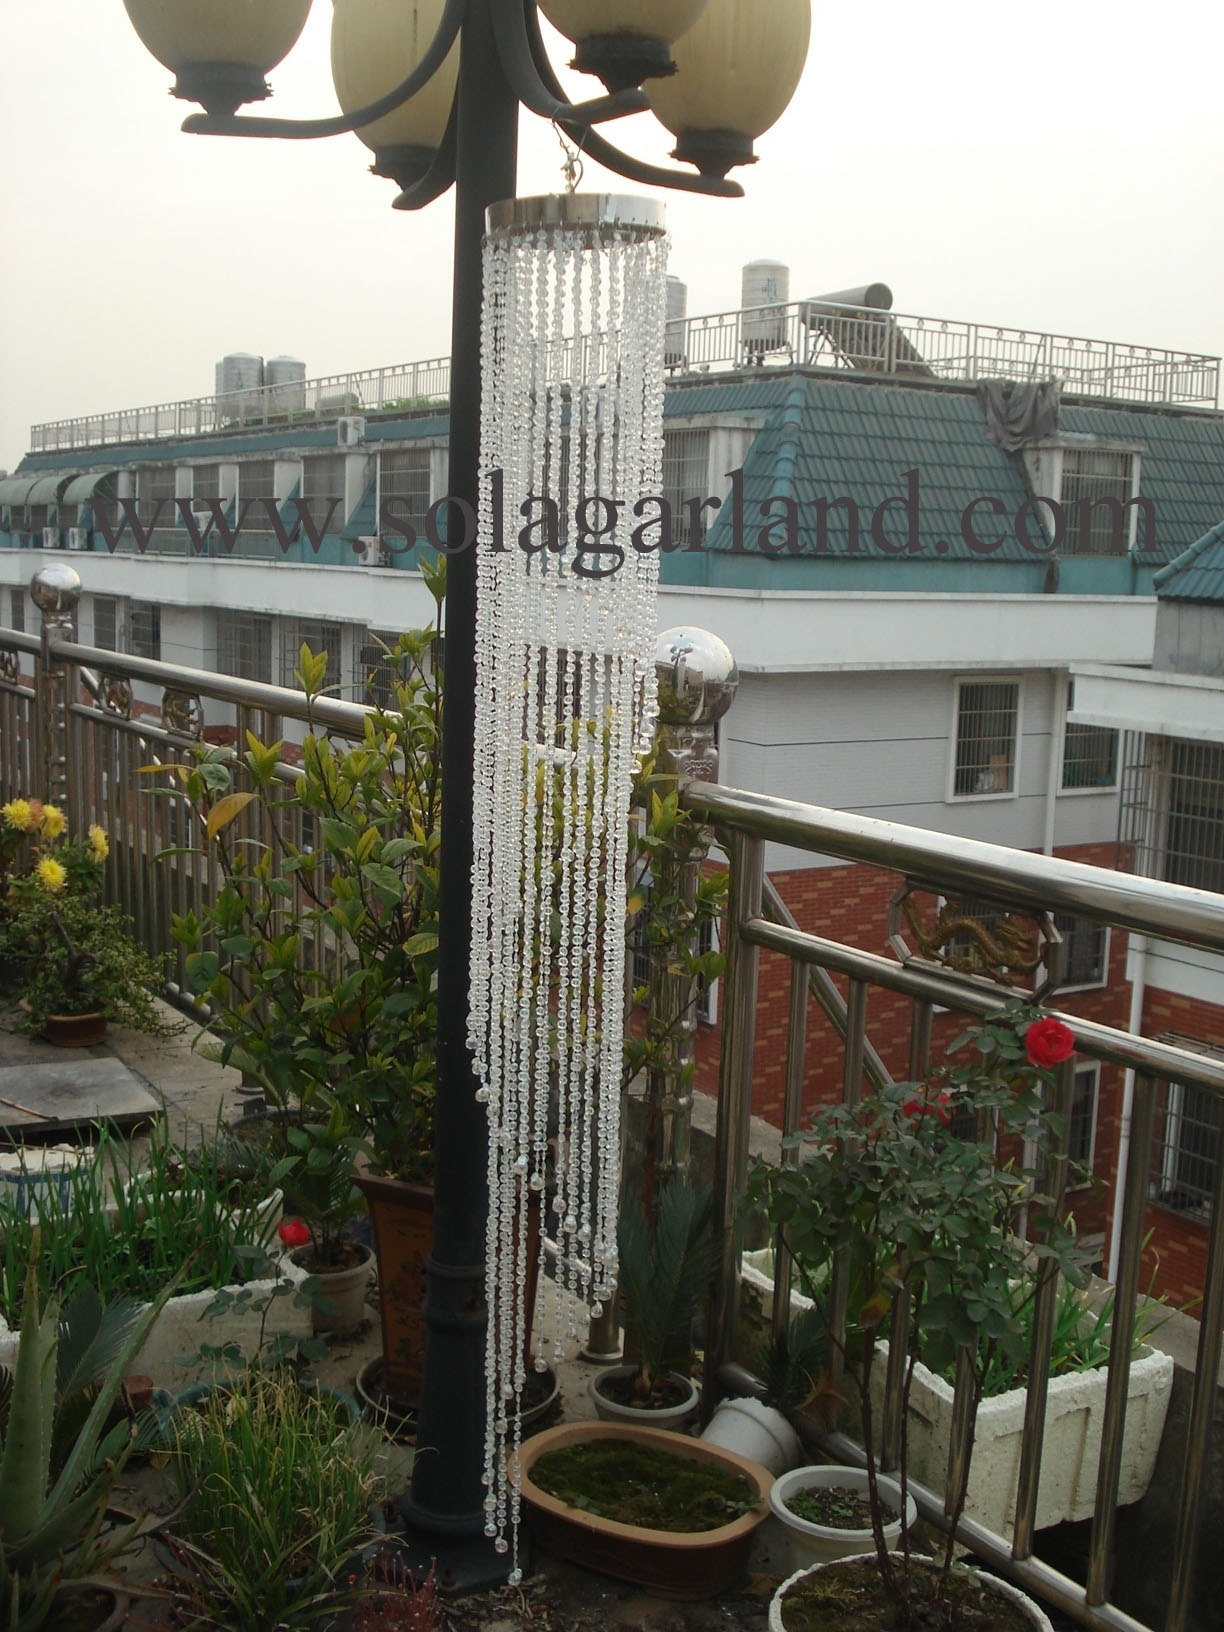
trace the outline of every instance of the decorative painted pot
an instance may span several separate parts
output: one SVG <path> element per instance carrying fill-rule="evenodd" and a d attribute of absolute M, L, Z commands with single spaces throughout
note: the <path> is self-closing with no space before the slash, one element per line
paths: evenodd
<path fill-rule="evenodd" d="M 1053 1632 L 1051 1622 L 1039 1604 L 1008 1582 L 976 1570 L 970 1570 L 969 1573 L 991 1589 L 1020 1608 L 1030 1621 L 1035 1632 Z M 846 1560 L 834 1560 L 797 1571 L 781 1583 L 770 1603 L 768 1626 L 769 1632 L 789 1632 L 784 1617 L 784 1601 L 789 1590 L 805 1577 L 820 1570 L 853 1562 Z M 864 1565 L 871 1567 L 871 1559 L 865 1559 Z M 894 1558 L 900 1559 L 900 1555 L 894 1554 Z"/>
<path fill-rule="evenodd" d="M 698 1387 L 692 1379 L 675 1372 L 668 1373 L 668 1379 L 684 1395 L 675 1406 L 653 1409 L 620 1403 L 604 1393 L 602 1385 L 614 1380 L 629 1379 L 637 1375 L 637 1367 L 629 1363 L 601 1370 L 589 1381 L 588 1392 L 598 1417 L 601 1421 L 662 1430 L 682 1431 L 698 1410 L 700 1399 Z"/>
<path fill-rule="evenodd" d="M 810 1521 L 793 1512 L 787 1504 L 789 1499 L 804 1491 L 842 1487 L 866 1498 L 868 1487 L 867 1470 L 839 1466 L 809 1465 L 784 1474 L 770 1490 L 770 1509 L 785 1533 L 786 1553 L 791 1570 L 802 1570 L 816 1564 L 874 1552 L 874 1541 L 871 1527 L 849 1529 Z M 885 1542 L 890 1549 L 898 1543 L 902 1530 L 900 1485 L 890 1477 L 877 1475 L 877 1483 L 882 1503 L 896 1517 L 884 1527 Z M 918 1517 L 915 1501 L 906 1493 L 905 1527 L 912 1527 Z"/>
<path fill-rule="evenodd" d="M 369 1247 L 357 1244 L 354 1249 L 360 1254 L 360 1261 L 351 1267 L 335 1270 L 315 1270 L 309 1267 L 308 1260 L 312 1249 L 308 1246 L 295 1249 L 289 1256 L 292 1262 L 315 1280 L 317 1294 L 335 1306 L 331 1312 L 317 1307 L 311 1310 L 314 1333 L 350 1331 L 363 1320 L 365 1312 L 365 1292 L 374 1267 L 374 1254 Z"/>
<path fill-rule="evenodd" d="M 426 1289 L 425 1263 L 433 1244 L 434 1190 L 429 1186 L 381 1176 L 356 1174 L 355 1181 L 365 1197 L 372 1224 L 374 1249 L 378 1264 L 378 1290 L 383 1349 L 382 1383 L 388 1393 L 406 1400 L 417 1400 L 421 1391 L 426 1331 L 424 1308 Z"/>
<path fill-rule="evenodd" d="M 765 1499 L 772 1481 L 767 1469 L 702 1441 L 654 1429 L 616 1424 L 586 1422 L 565 1424 L 526 1439 L 521 1448 L 522 1498 L 536 1539 L 544 1550 L 588 1568 L 640 1585 L 661 1596 L 679 1599 L 706 1598 L 731 1589 L 746 1573 L 753 1534 L 769 1513 Z M 540 1456 L 549 1450 L 602 1439 L 638 1442 L 694 1462 L 704 1462 L 743 1476 L 762 1498 L 752 1510 L 713 1530 L 696 1532 L 666 1532 L 621 1523 L 564 1503 L 536 1486 L 531 1473 Z"/>
<path fill-rule="evenodd" d="M 804 1454 L 799 1438 L 783 1413 L 749 1395 L 722 1400 L 701 1435 L 702 1441 L 719 1446 L 763 1465 L 777 1477 L 797 1465 Z"/>

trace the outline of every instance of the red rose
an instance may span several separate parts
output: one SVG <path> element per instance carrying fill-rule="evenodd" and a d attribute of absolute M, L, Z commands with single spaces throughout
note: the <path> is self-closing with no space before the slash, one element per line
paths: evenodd
<path fill-rule="evenodd" d="M 297 1248 L 308 1244 L 310 1240 L 310 1233 L 306 1225 L 298 1219 L 285 1219 L 278 1225 L 278 1234 L 283 1244 L 289 1248 Z"/>
<path fill-rule="evenodd" d="M 1031 1064 L 1039 1068 L 1048 1068 L 1062 1063 L 1071 1057 L 1075 1046 L 1073 1033 L 1064 1023 L 1052 1018 L 1043 1018 L 1032 1023 L 1025 1032 L 1024 1039 L 1027 1056 Z"/>
<path fill-rule="evenodd" d="M 948 1126 L 952 1119 L 951 1094 L 946 1090 L 942 1090 L 932 1098 L 907 1100 L 903 1106 L 903 1113 L 913 1122 L 920 1123 L 925 1116 L 935 1115 L 942 1126 Z"/>

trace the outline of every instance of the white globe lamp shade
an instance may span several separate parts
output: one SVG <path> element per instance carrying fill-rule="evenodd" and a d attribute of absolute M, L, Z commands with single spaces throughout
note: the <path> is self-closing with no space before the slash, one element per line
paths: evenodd
<path fill-rule="evenodd" d="M 670 47 L 696 23 L 708 0 L 539 0 L 539 7 L 549 22 L 577 46 L 572 66 L 601 78 L 610 92 L 636 86 L 645 79 L 675 73 L 675 64 Z"/>
<path fill-rule="evenodd" d="M 811 36 L 811 0 L 709 0 L 698 22 L 674 46 L 677 74 L 651 84 L 649 92 L 654 113 L 678 139 L 673 157 L 696 165 L 703 174 L 723 176 L 734 165 L 754 162 L 753 142 L 776 122 L 788 105 L 801 78 Z"/>
<path fill-rule="evenodd" d="M 152 55 L 177 75 L 173 95 L 201 103 L 212 114 L 232 114 L 242 102 L 259 100 L 271 94 L 264 77 L 290 51 L 303 29 L 312 0 L 123 0 L 134 29 Z"/>
<path fill-rule="evenodd" d="M 445 0 L 333 0 L 331 43 L 332 77 L 340 105 L 345 114 L 374 102 L 407 78 L 419 63 L 436 34 Z M 443 139 L 450 115 L 457 82 L 460 46 L 457 40 L 444 62 L 422 90 L 403 105 L 355 132 L 375 154 L 374 173 L 394 178 L 401 187 L 407 188 L 425 173 Z"/>

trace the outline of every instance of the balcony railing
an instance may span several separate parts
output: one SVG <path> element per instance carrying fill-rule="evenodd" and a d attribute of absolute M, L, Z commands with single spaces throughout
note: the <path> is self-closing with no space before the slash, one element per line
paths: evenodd
<path fill-rule="evenodd" d="M 664 355 L 672 377 L 794 366 L 945 384 L 971 384 L 988 377 L 1018 381 L 1059 379 L 1068 395 L 1150 405 L 1217 407 L 1220 360 L 1212 356 L 844 305 L 824 300 L 807 300 L 677 320 L 667 324 Z M 443 358 L 211 395 L 33 425 L 30 450 L 33 454 L 246 430 L 274 429 L 375 413 L 421 413 L 445 404 L 450 388 L 450 359 Z M 573 377 L 566 370 L 566 342 L 558 378 Z"/>
<path fill-rule="evenodd" d="M 910 1076 L 921 1077 L 930 1062 L 932 1015 L 938 1007 L 977 1017 L 1002 1009 L 1009 991 L 907 952 L 897 921 L 891 924 L 892 957 L 797 929 L 764 874 L 765 842 L 891 870 L 905 889 L 986 899 L 1009 911 L 1040 920 L 1057 912 L 1224 954 L 1222 900 L 1198 890 L 704 783 L 689 782 L 681 791 L 685 807 L 713 826 L 731 866 L 715 1167 L 716 1203 L 727 1241 L 707 1324 L 707 1384 L 712 1392 L 753 1386 L 735 1347 L 739 1278 L 731 1227 L 745 1178 L 752 1099 L 758 958 L 762 949 L 783 954 L 792 965 L 784 1129 L 792 1133 L 800 1123 L 808 1000 L 813 995 L 844 1040 L 843 1083 L 848 1104 L 887 1075 L 867 1030 L 868 993 L 901 994 L 910 1010 Z M 75 831 L 96 820 L 112 835 L 106 884 L 153 948 L 167 948 L 171 914 L 199 908 L 218 884 L 207 865 L 160 853 L 182 840 L 166 826 L 169 801 L 149 797 L 139 766 L 182 757 L 203 734 L 204 699 L 230 706 L 239 742 L 248 728 L 267 741 L 282 737 L 284 722 L 307 720 L 343 735 L 360 735 L 365 708 L 328 699 L 311 705 L 298 692 L 80 646 L 0 629 L 0 799 L 36 790 L 61 797 Z M 1107 1397 L 1085 1582 L 1080 1584 L 1033 1556 L 1055 1281 L 1040 1276 L 1014 1528 L 1009 1539 L 965 1518 L 957 1528 L 961 1541 L 991 1566 L 1091 1628 L 1107 1632 L 1142 1632 L 1145 1624 L 1109 1601 L 1109 1589 L 1132 1338 L 1139 1301 L 1144 1208 L 1153 1153 L 1153 1110 L 1158 1082 L 1173 1079 L 1217 1100 L 1224 1099 L 1224 1061 L 1068 1014 L 1058 1015 L 1073 1031 L 1079 1056 L 1121 1065 L 1135 1076 L 1117 1195 L 1118 1269 Z M 1182 1451 L 1180 1509 L 1163 1632 L 1184 1632 L 1195 1571 L 1213 1568 L 1200 1541 L 1208 1448 L 1224 1322 L 1224 1161 L 1216 1162 L 1195 1378 Z M 916 1486 L 919 1511 L 937 1527 L 949 1524 L 941 1496 Z M 132 687 L 161 691 L 160 717 L 136 717 Z M 834 1434 L 828 1448 L 847 1462 L 862 1459 L 856 1445 Z M 778 1274 L 774 1319 L 786 1317 L 788 1277 Z M 899 1411 L 899 1365 L 890 1375 L 886 1417 Z"/>

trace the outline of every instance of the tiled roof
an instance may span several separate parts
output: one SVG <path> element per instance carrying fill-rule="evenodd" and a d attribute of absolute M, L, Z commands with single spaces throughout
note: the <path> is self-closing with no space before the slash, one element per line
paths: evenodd
<path fill-rule="evenodd" d="M 1223 520 L 1188 549 L 1155 575 L 1154 584 L 1161 599 L 1186 600 L 1224 604 L 1224 521 Z"/>

